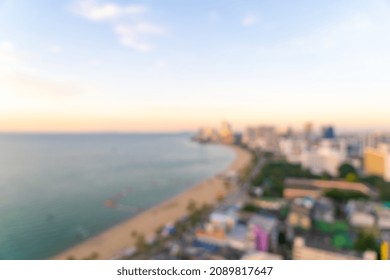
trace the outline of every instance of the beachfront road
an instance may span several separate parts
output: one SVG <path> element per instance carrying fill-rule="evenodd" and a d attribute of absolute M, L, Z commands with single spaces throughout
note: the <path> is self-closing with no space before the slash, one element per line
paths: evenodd
<path fill-rule="evenodd" d="M 257 152 L 257 155 L 259 159 L 256 164 L 254 168 L 251 171 L 250 175 L 247 180 L 240 185 L 237 189 L 238 190 L 234 191 L 228 195 L 224 201 L 220 206 L 222 208 L 233 205 L 245 201 L 245 199 L 251 186 L 251 181 L 256 175 L 260 173 L 261 169 L 265 166 L 266 160 L 264 156 Z"/>

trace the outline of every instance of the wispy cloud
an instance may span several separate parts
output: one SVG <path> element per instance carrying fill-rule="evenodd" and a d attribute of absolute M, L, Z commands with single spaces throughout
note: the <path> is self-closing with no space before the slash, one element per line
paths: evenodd
<path fill-rule="evenodd" d="M 149 23 L 143 22 L 139 22 L 141 23 L 136 23 L 132 25 L 116 25 L 114 28 L 115 33 L 119 36 L 121 43 L 126 46 L 142 52 L 146 52 L 150 51 L 154 48 L 151 44 L 144 41 L 139 38 L 145 35 L 163 35 L 165 31 L 158 26 Z"/>
<path fill-rule="evenodd" d="M 241 21 L 242 26 L 247 27 L 254 25 L 256 23 L 257 19 L 254 15 L 248 14 L 250 15 L 246 15 Z"/>
<path fill-rule="evenodd" d="M 162 36 L 165 32 L 164 28 L 148 21 L 144 19 L 147 7 L 143 5 L 120 5 L 115 3 L 109 2 L 102 3 L 97 0 L 77 0 L 74 4 L 71 9 L 73 13 L 91 21 L 102 22 L 110 25 L 114 33 L 118 35 L 120 42 L 125 46 L 141 52 L 147 52 L 152 50 L 153 48 L 152 44 L 146 41 L 151 36 Z"/>
<path fill-rule="evenodd" d="M 123 17 L 136 15 L 144 13 L 146 11 L 146 7 L 141 5 L 129 5 L 123 6 L 113 3 L 99 3 L 95 0 L 78 0 L 73 7 L 73 11 L 78 14 L 90 20 L 97 21 L 116 20 Z"/>

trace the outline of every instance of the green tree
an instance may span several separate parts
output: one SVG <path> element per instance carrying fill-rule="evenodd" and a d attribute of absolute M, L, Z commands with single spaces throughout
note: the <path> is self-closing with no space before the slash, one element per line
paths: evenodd
<path fill-rule="evenodd" d="M 352 182 L 356 182 L 358 181 L 358 177 L 356 173 L 351 172 L 347 174 L 345 178 L 347 180 L 345 181 Z"/>
<path fill-rule="evenodd" d="M 328 180 L 332 179 L 332 177 L 329 173 L 325 172 L 324 171 L 321 175 L 320 179 L 323 180 Z"/>
<path fill-rule="evenodd" d="M 342 203 L 346 202 L 351 199 L 368 199 L 368 196 L 358 191 L 349 190 L 331 189 L 325 192 L 324 196 L 329 198 L 332 199 L 337 202 Z"/>
<path fill-rule="evenodd" d="M 271 161 L 264 165 L 261 171 L 256 177 L 252 179 L 252 185 L 255 186 L 263 185 L 265 187 L 264 192 L 264 196 L 277 197 L 282 197 L 284 188 L 284 180 L 289 177 L 304 178 L 320 178 L 312 174 L 309 170 L 302 168 L 302 166 L 298 164 L 292 164 L 285 161 Z"/>
<path fill-rule="evenodd" d="M 278 238 L 278 243 L 279 245 L 283 245 L 286 244 L 287 239 L 286 236 L 285 231 L 284 233 L 283 231 L 279 233 Z"/>
<path fill-rule="evenodd" d="M 378 247 L 374 233 L 362 231 L 358 234 L 357 240 L 356 240 L 354 245 L 354 249 L 360 252 L 363 252 L 367 250 L 377 251 L 378 249 Z"/>
<path fill-rule="evenodd" d="M 340 165 L 338 169 L 338 173 L 340 178 L 346 178 L 349 173 L 352 173 L 357 174 L 357 172 L 355 168 L 350 164 L 346 163 L 345 163 L 341 165 Z"/>
<path fill-rule="evenodd" d="M 99 254 L 97 252 L 93 252 L 88 256 L 83 259 L 84 260 L 95 260 L 99 258 Z"/>
<path fill-rule="evenodd" d="M 187 207 L 187 212 L 190 214 L 194 214 L 192 213 L 196 212 L 197 208 L 196 202 L 195 201 L 191 199 L 188 204 Z"/>
<path fill-rule="evenodd" d="M 380 200 L 385 201 L 390 201 L 390 182 L 386 182 L 382 177 L 376 176 L 368 176 L 360 179 L 359 181 L 370 185 L 378 191 Z"/>
<path fill-rule="evenodd" d="M 143 252 L 144 252 L 148 249 L 148 245 L 145 239 L 144 235 L 140 234 L 137 239 L 136 243 L 136 247 L 138 251 L 142 253 Z"/>
<path fill-rule="evenodd" d="M 256 206 L 255 205 L 250 203 L 246 203 L 242 208 L 242 211 L 250 212 L 254 212 L 256 213 L 260 211 L 260 208 Z"/>

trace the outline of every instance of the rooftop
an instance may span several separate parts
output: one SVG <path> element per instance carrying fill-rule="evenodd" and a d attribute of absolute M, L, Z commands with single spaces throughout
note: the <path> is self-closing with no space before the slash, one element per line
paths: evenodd
<path fill-rule="evenodd" d="M 249 221 L 249 224 L 256 225 L 258 225 L 263 229 L 268 232 L 270 232 L 276 227 L 278 222 L 276 218 L 272 216 L 268 215 L 264 215 L 256 214 L 251 217 Z"/>
<path fill-rule="evenodd" d="M 349 182 L 338 180 L 315 180 L 311 179 L 293 178 L 287 178 L 284 182 L 285 186 L 289 188 L 297 188 L 320 189 L 330 189 L 334 188 L 338 189 L 359 191 L 369 195 L 371 192 L 370 188 L 366 185 L 362 183 Z"/>

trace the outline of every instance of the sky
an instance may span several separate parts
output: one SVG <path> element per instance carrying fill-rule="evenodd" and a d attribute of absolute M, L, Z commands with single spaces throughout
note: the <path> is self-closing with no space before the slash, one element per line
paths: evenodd
<path fill-rule="evenodd" d="M 318 125 L 332 124 L 343 129 L 388 129 L 390 117 L 390 0 L 332 0 L 322 1 L 258 0 L 254 1 L 206 0 L 123 1 L 119 0 L 0 0 L 0 131 L 24 132 L 165 131 L 188 131 L 203 126 L 215 126 L 226 119 L 238 130 L 248 125 L 273 124 L 280 126 L 300 126 L 308 120 Z"/>

